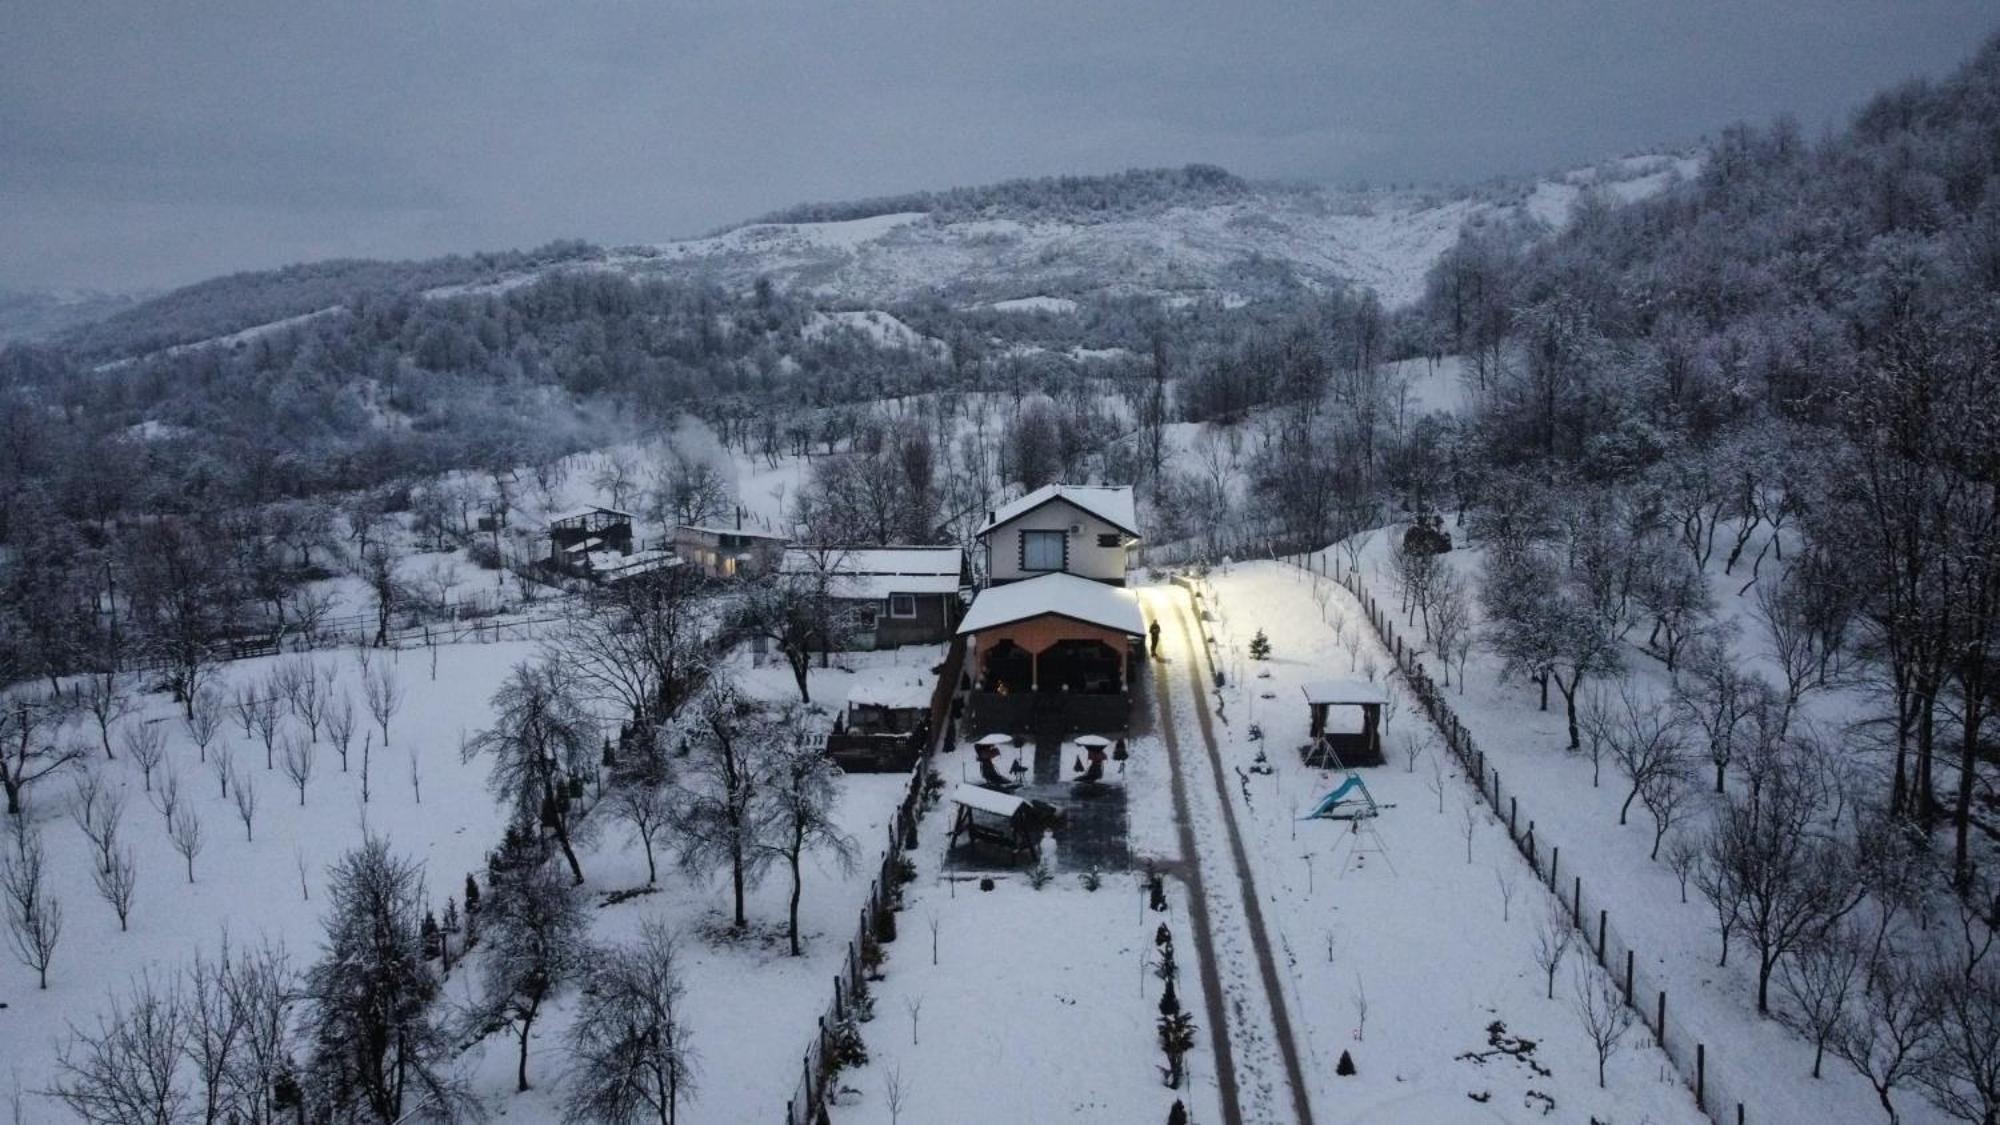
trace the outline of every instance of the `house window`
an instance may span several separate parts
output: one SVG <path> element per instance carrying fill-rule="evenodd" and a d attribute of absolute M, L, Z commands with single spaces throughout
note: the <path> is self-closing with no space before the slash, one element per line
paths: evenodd
<path fill-rule="evenodd" d="M 890 616 L 894 618 L 914 618 L 916 614 L 916 606 L 914 594 L 891 594 L 889 598 L 889 608 Z"/>
<path fill-rule="evenodd" d="M 864 632 L 871 632 L 876 629 L 879 610 L 875 605 L 862 605 L 857 612 L 859 629 Z"/>
<path fill-rule="evenodd" d="M 1122 536 L 1117 532 L 1099 534 L 1097 538 L 1097 545 L 1101 548 L 1116 548 L 1122 545 Z"/>
<path fill-rule="evenodd" d="M 1064 569 L 1064 559 L 1066 532 L 1053 530 L 1025 530 L 1021 532 L 1022 552 L 1022 569 L 1033 571 L 1058 571 Z"/>

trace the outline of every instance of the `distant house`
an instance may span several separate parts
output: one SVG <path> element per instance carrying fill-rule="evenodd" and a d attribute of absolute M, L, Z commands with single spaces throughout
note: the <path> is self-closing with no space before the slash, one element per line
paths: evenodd
<path fill-rule="evenodd" d="M 784 574 L 826 575 L 828 594 L 848 604 L 858 625 L 858 635 L 849 638 L 849 647 L 883 649 L 909 644 L 948 642 L 961 616 L 960 590 L 970 584 L 964 553 L 956 546 L 900 546 L 883 548 L 823 549 L 792 548 L 785 552 L 780 568 Z"/>
<path fill-rule="evenodd" d="M 787 539 L 784 535 L 749 529 L 683 525 L 675 529 L 673 547 L 676 555 L 709 577 L 718 578 L 752 577 L 774 572 L 784 551 Z"/>
<path fill-rule="evenodd" d="M 602 507 L 589 507 L 555 516 L 550 520 L 547 531 L 548 551 L 546 562 L 550 568 L 572 575 L 585 575 L 609 559 L 621 559 L 633 553 L 633 517 L 629 513 Z"/>
<path fill-rule="evenodd" d="M 1126 584 L 1129 547 L 1139 539 L 1133 490 L 1130 486 L 1090 486 L 1051 483 L 993 511 L 977 531 L 988 585 L 996 587 L 1052 573 L 1062 573 L 1119 586 Z"/>

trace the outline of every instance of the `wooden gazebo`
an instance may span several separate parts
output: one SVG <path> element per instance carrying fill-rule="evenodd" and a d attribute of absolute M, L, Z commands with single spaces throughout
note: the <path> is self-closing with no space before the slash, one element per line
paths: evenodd
<path fill-rule="evenodd" d="M 1329 680 L 1306 683 L 1302 688 L 1310 713 L 1310 741 L 1301 749 L 1306 764 L 1322 768 L 1374 766 L 1384 763 L 1381 745 L 1381 712 L 1388 699 L 1388 688 L 1382 684 L 1361 680 Z M 1336 707 L 1358 709 L 1359 724 L 1330 722 L 1330 712 Z"/>

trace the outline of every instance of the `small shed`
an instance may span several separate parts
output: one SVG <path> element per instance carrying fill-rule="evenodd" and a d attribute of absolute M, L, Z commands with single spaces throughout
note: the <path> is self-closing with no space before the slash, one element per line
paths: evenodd
<path fill-rule="evenodd" d="M 928 745 L 931 727 L 930 716 L 937 678 L 926 670 L 910 667 L 870 669 L 858 674 L 849 691 L 847 706 L 826 739 L 825 749 L 846 772 L 904 772 L 910 769 Z"/>
<path fill-rule="evenodd" d="M 1381 747 L 1381 713 L 1389 698 L 1387 686 L 1363 680 L 1344 679 L 1309 682 L 1301 687 L 1310 711 L 1310 742 L 1301 750 L 1308 765 L 1327 768 L 1382 765 L 1383 759 Z M 1335 716 L 1334 709 L 1354 708 L 1353 712 Z"/>

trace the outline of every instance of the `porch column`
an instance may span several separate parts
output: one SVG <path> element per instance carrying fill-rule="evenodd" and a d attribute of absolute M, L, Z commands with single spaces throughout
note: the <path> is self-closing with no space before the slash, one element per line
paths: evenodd
<path fill-rule="evenodd" d="M 1030 650 L 1031 664 L 1031 691 L 1039 692 L 1039 650 Z"/>

